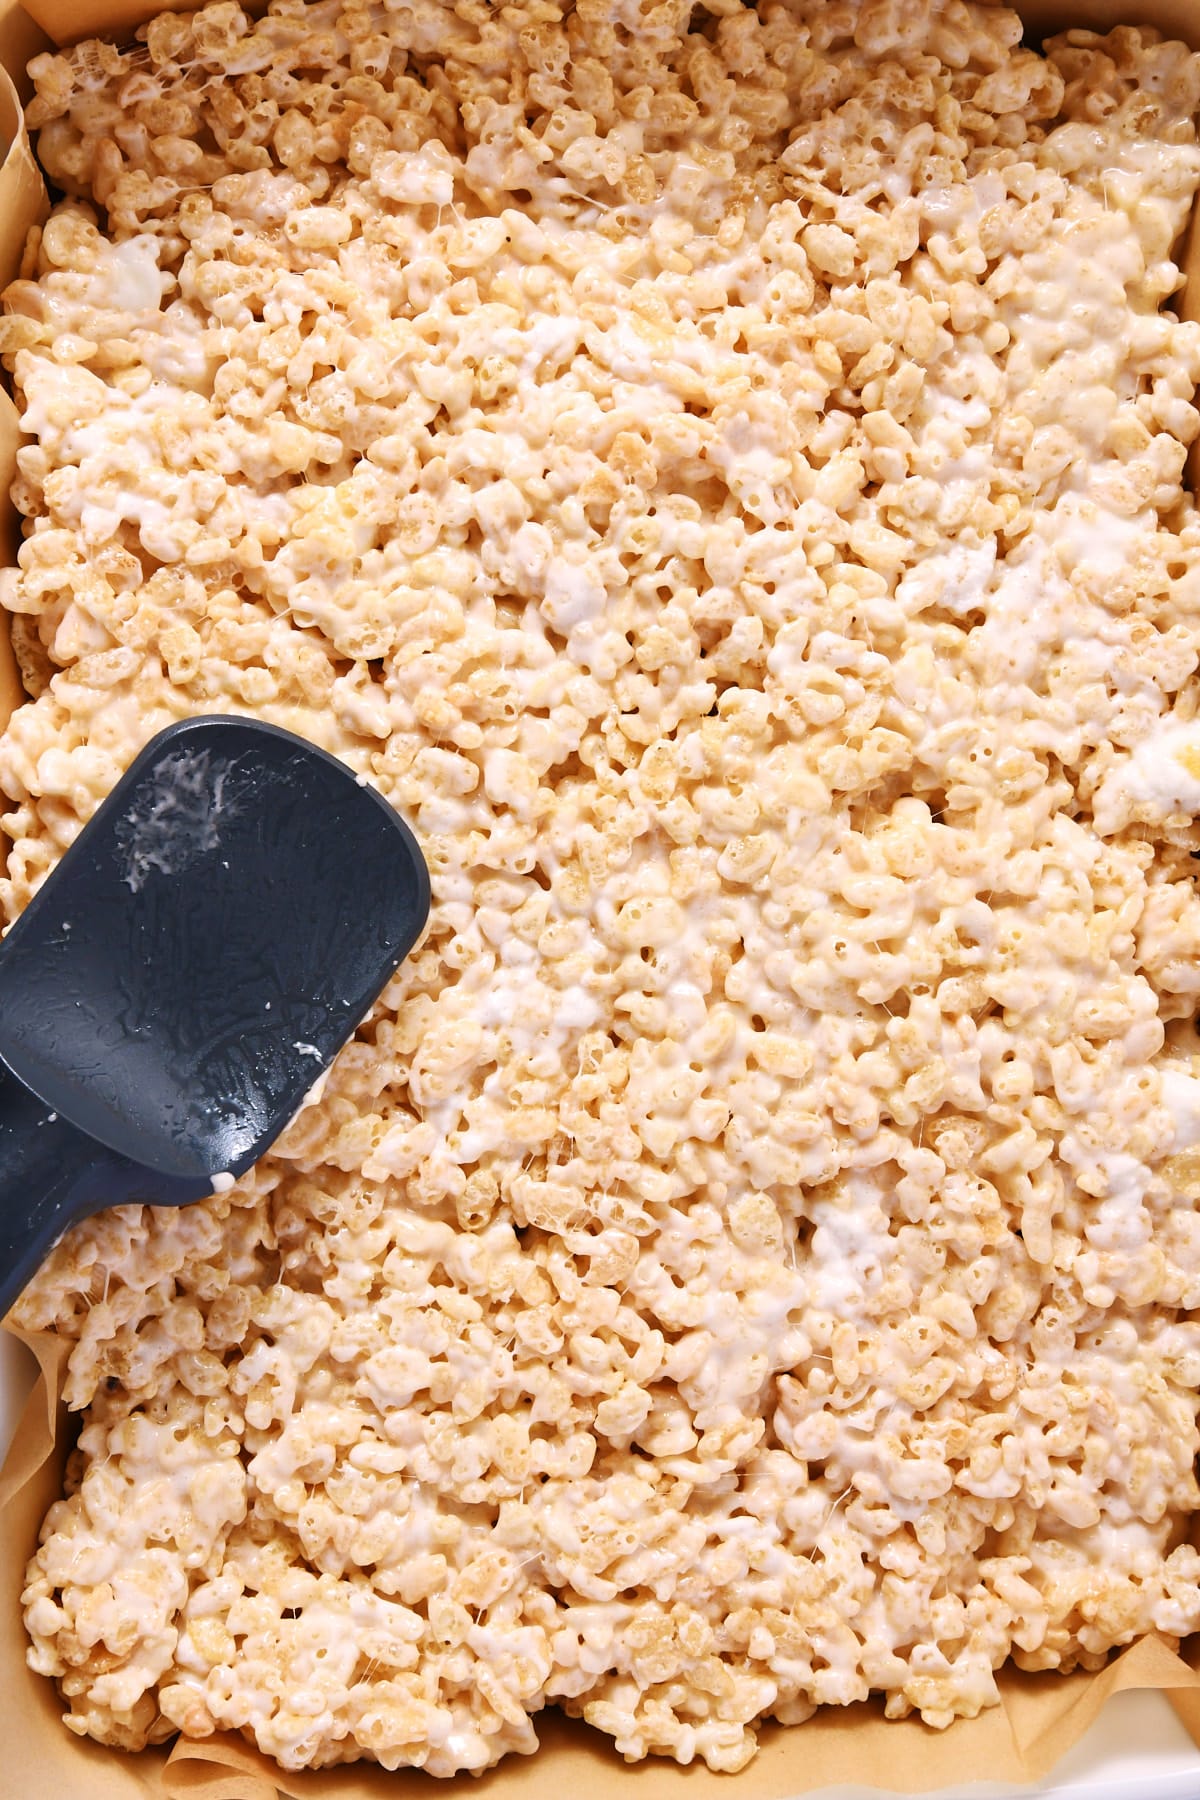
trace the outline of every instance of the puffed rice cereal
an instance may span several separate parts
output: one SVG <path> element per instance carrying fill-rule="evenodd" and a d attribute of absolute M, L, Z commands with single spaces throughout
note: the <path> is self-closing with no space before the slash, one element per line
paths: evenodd
<path fill-rule="evenodd" d="M 0 342 L 28 432 L 15 494 L 28 534 L 2 589 L 30 697 L 0 738 L 12 919 L 154 731 L 194 712 L 255 713 L 334 751 L 411 819 L 433 870 L 427 935 L 272 1154 L 232 1189 L 182 1214 L 124 1206 L 71 1232 L 15 1311 L 70 1341 L 67 1397 L 83 1427 L 23 1594 L 33 1667 L 57 1681 L 71 1730 L 119 1747 L 238 1730 L 289 1770 L 369 1758 L 451 1776 L 536 1747 L 533 1716 L 553 1702 L 609 1734 L 622 1754 L 743 1766 L 763 1717 L 793 1722 L 871 1694 L 938 1727 L 997 1703 L 996 1670 L 1094 1668 L 1143 1632 L 1174 1641 L 1200 1626 L 1200 1555 L 1190 1542 L 1200 1380 L 1200 899 L 1200 517 L 1183 485 L 1200 331 L 1163 308 L 1181 283 L 1173 252 L 1199 180 L 1200 58 L 1148 30 L 1070 31 L 1034 51 L 1004 7 L 928 0 L 512 0 L 274 0 L 265 19 L 222 1 L 152 20 L 131 49 L 95 42 L 36 59 L 29 122 L 61 198 L 7 293 Z"/>

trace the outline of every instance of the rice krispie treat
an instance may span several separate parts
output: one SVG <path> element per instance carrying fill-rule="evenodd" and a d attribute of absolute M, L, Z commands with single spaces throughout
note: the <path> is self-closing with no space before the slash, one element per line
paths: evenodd
<path fill-rule="evenodd" d="M 533 1714 L 555 1702 L 611 1735 L 620 1751 L 737 1769 L 754 1753 L 754 1723 L 866 1697 L 939 1726 L 996 1703 L 995 1670 L 1092 1668 L 1143 1632 L 1174 1640 L 1200 1625 L 1200 1556 L 1190 1544 L 1200 1380 L 1200 916 L 1191 857 L 1200 847 L 1200 520 L 1183 486 L 1200 331 L 1163 308 L 1181 282 L 1173 252 L 1199 179 L 1200 59 L 1146 30 L 1072 31 L 1033 51 L 1004 7 L 910 0 L 654 0 L 275 1 L 261 21 L 219 1 L 152 21 L 128 50 L 93 41 L 33 63 L 39 155 L 63 195 L 7 295 L 0 341 L 29 433 L 16 494 L 29 534 L 2 588 L 30 696 L 0 739 L 12 853 L 0 896 L 14 917 L 145 741 L 172 718 L 253 712 L 335 751 L 414 823 L 433 873 L 429 931 L 274 1152 L 232 1190 L 184 1213 L 122 1207 L 71 1232 L 18 1306 L 18 1321 L 71 1340 L 67 1395 L 83 1430 L 24 1592 L 33 1666 L 58 1681 L 71 1729 L 120 1746 L 237 1729 L 289 1769 L 369 1758 L 449 1776 L 536 1746 Z"/>

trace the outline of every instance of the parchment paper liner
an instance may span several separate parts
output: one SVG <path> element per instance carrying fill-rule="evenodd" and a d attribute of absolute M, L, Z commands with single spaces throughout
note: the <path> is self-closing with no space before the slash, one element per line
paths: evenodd
<path fill-rule="evenodd" d="M 552 1711 L 537 1720 L 541 1747 L 535 1758 L 511 1757 L 471 1786 L 483 1800 L 785 1800 L 830 1785 L 855 1784 L 902 1793 L 922 1793 L 974 1781 L 1013 1784 L 1038 1780 L 1081 1738 L 1112 1694 L 1128 1689 L 1161 1688 L 1200 1747 L 1200 1634 L 1177 1657 L 1157 1636 L 1140 1640 L 1095 1675 L 999 1675 L 1002 1705 L 938 1733 L 915 1719 L 888 1723 L 875 1703 L 823 1709 L 802 1728 L 765 1727 L 758 1758 L 735 1777 L 657 1759 L 625 1765 L 602 1736 Z M 31 1350 L 40 1369 L 0 1476 L 0 1795 L 3 1800 L 310 1800 L 436 1800 L 449 1786 L 413 1771 L 391 1774 L 370 1763 L 298 1775 L 285 1774 L 234 1733 L 130 1755 L 77 1738 L 65 1729 L 54 1685 L 29 1671 L 19 1601 L 26 1563 L 46 1509 L 59 1494 L 71 1424 L 59 1397 L 67 1346 L 51 1334 L 14 1332 Z M 27 231 L 45 213 L 46 195 L 21 124 L 18 92 L 29 94 L 24 62 L 39 49 L 101 31 L 120 37 L 164 7 L 132 0 L 32 0 L 27 13 L 11 0 L 0 0 L 0 143 L 7 151 L 0 172 L 0 288 L 17 272 Z M 1119 23 L 1151 23 L 1200 47 L 1200 0 L 1105 0 L 1074 9 L 1033 0 L 1017 6 L 1033 36 L 1074 24 L 1107 28 Z M 0 553 L 11 563 L 21 536 L 19 515 L 4 502 L 21 438 L 12 399 L 0 389 Z M 0 719 L 6 718 L 22 696 L 6 631 L 0 628 Z M 1200 233 L 1192 229 L 1184 263 L 1189 276 L 1179 307 L 1190 318 L 1200 309 Z M 1200 451 L 1190 464 L 1193 486 L 1200 475 Z M 1200 1514 L 1192 1537 L 1200 1543 Z"/>

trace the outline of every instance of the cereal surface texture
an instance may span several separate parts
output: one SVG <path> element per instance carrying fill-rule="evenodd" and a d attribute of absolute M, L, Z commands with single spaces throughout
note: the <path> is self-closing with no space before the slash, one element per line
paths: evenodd
<path fill-rule="evenodd" d="M 56 1680 L 71 1729 L 117 1747 L 237 1730 L 289 1770 L 366 1758 L 451 1776 L 536 1747 L 535 1714 L 555 1703 L 610 1735 L 619 1751 L 738 1769 L 755 1751 L 755 1725 L 867 1697 L 940 1727 L 996 1703 L 996 1670 L 1090 1668 L 1147 1631 L 1172 1641 L 1200 1626 L 1200 1555 L 1190 1542 L 1200 1382 L 1200 899 L 1200 521 L 1183 482 L 1200 332 L 1165 308 L 1199 171 L 1200 58 L 1146 31 L 1073 32 L 1031 49 L 1005 7 L 920 0 L 275 1 L 259 22 L 224 1 L 155 19 L 124 49 L 97 42 L 35 60 L 30 126 L 60 197 L 6 297 L 0 339 L 28 436 L 15 493 L 29 532 L 0 586 L 30 698 L 0 737 L 11 919 L 157 728 L 196 712 L 253 712 L 334 751 L 411 821 L 432 869 L 429 931 L 272 1154 L 229 1191 L 182 1213 L 126 1206 L 72 1231 L 16 1308 L 19 1322 L 70 1340 L 67 1397 L 83 1426 L 23 1594 L 33 1667 Z"/>

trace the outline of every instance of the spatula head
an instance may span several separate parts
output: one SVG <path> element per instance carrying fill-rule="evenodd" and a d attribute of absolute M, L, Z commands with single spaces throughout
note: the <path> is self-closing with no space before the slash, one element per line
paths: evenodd
<path fill-rule="evenodd" d="M 0 1059 L 46 1104 L 109 1148 L 163 1175 L 207 1182 L 222 1172 L 239 1175 L 268 1148 L 421 934 L 429 908 L 428 871 L 413 836 L 388 804 L 337 760 L 285 731 L 241 717 L 205 717 L 168 727 L 145 748 L 0 944 Z"/>

